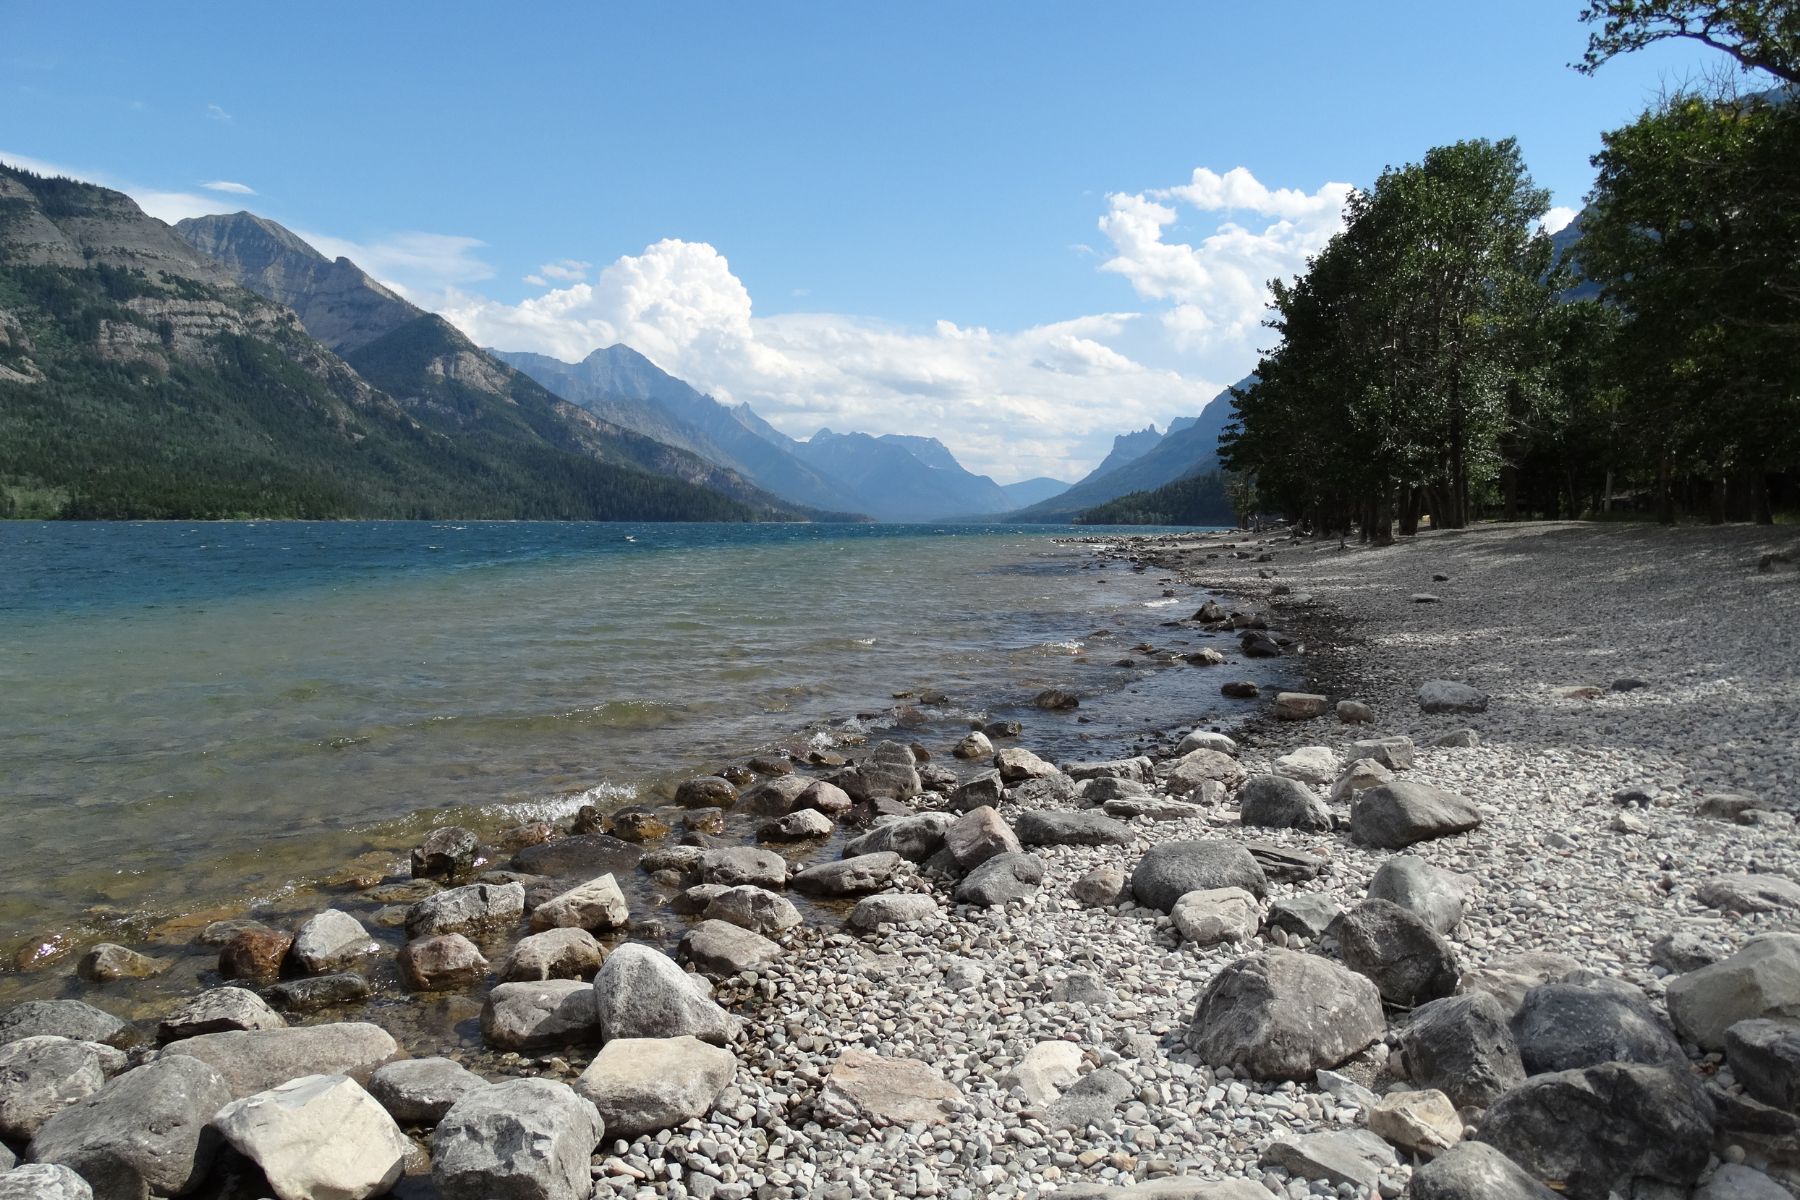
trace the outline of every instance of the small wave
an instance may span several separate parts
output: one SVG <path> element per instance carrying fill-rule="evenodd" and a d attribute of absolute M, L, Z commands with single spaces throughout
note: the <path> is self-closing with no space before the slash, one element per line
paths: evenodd
<path fill-rule="evenodd" d="M 621 806 L 636 800 L 639 794 L 637 785 L 604 782 L 580 792 L 484 806 L 481 812 L 497 820 L 523 824 L 546 821 L 558 821 L 572 816 L 587 804 L 603 809 Z"/>
<path fill-rule="evenodd" d="M 863 638 L 852 639 L 855 644 L 863 646 L 873 646 L 877 644 L 877 639 L 873 637 Z"/>
<path fill-rule="evenodd" d="M 1151 608 L 1160 608 L 1178 605 L 1182 602 L 1180 598 L 1176 597 L 1170 598 L 1162 598 L 1144 602 L 1142 607 Z"/>
<path fill-rule="evenodd" d="M 1042 650 L 1055 653 L 1078 654 L 1083 650 L 1084 644 L 1077 640 L 1067 640 L 1042 643 L 1038 648 Z"/>

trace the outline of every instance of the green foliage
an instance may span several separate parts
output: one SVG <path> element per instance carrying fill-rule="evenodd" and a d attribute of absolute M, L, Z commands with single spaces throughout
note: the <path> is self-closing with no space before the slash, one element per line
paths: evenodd
<path fill-rule="evenodd" d="M 1152 490 L 1131 493 L 1084 512 L 1074 519 L 1075 524 L 1108 525 L 1194 525 L 1213 526 L 1233 524 L 1236 518 L 1226 474 L 1213 471 L 1188 477 Z"/>
<path fill-rule="evenodd" d="M 1590 33 L 1587 48 L 1577 69 L 1591 74 L 1612 57 L 1669 39 L 1692 40 L 1726 53 L 1745 70 L 1762 70 L 1790 84 L 1800 83 L 1800 8 L 1790 0 L 1588 0 L 1580 20 L 1599 27 Z"/>

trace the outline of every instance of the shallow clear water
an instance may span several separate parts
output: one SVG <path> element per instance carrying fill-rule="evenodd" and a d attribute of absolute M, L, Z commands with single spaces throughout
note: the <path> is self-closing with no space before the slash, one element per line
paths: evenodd
<path fill-rule="evenodd" d="M 1140 641 L 1191 649 L 1206 636 L 1162 624 L 1192 612 L 1200 597 L 1051 537 L 1096 529 L 858 526 L 334 523 L 0 524 L 0 941 L 11 955 L 56 933 L 75 939 L 149 931 L 160 917 L 281 893 L 367 852 L 402 849 L 433 825 L 457 821 L 488 829 L 572 811 L 586 800 L 654 802 L 669 783 L 765 748 L 894 729 L 945 746 L 974 713 L 1026 720 L 1025 744 L 1063 758 L 1119 753 L 1147 734 L 1233 713 L 1205 671 L 1114 667 Z M 1047 686 L 1073 687 L 1087 697 L 1076 715 L 1041 714 L 1028 701 Z M 948 692 L 953 707 L 917 712 L 893 695 L 926 687 Z"/>

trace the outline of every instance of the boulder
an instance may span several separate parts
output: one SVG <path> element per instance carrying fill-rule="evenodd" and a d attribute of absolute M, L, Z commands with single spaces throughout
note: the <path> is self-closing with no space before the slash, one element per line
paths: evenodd
<path fill-rule="evenodd" d="M 1481 743 L 1478 733 L 1472 729 L 1462 729 L 1440 736 L 1431 743 L 1434 747 L 1466 749 L 1479 747 Z"/>
<path fill-rule="evenodd" d="M 542 932 L 554 928 L 577 928 L 599 933 L 620 929 L 629 923 L 629 908 L 613 874 L 608 873 L 572 889 L 563 892 L 532 910 L 530 925 L 534 932 Z"/>
<path fill-rule="evenodd" d="M 1037 708 L 1053 711 L 1071 710 L 1080 706 L 1079 697 L 1074 693 L 1065 689 L 1051 688 L 1040 691 L 1032 701 Z"/>
<path fill-rule="evenodd" d="M 1367 1128 L 1394 1146 L 1427 1159 L 1435 1157 L 1461 1140 L 1465 1129 L 1453 1103 L 1442 1091 L 1429 1090 L 1389 1092 L 1366 1112 Z"/>
<path fill-rule="evenodd" d="M 234 1099 L 254 1094 L 302 1076 L 316 1074 L 345 1074 L 361 1082 L 367 1080 L 374 1069 L 398 1055 L 398 1045 L 387 1032 L 372 1024 L 350 1022 L 278 1029 L 220 1032 L 183 1039 L 164 1048 L 162 1062 L 181 1055 L 195 1058 L 217 1071 Z"/>
<path fill-rule="evenodd" d="M 632 869 L 645 855 L 640 847 L 610 835 L 594 833 L 560 838 L 522 849 L 514 855 L 511 866 L 516 871 L 559 879 L 574 877 L 593 878 L 608 872 L 616 873 Z"/>
<path fill-rule="evenodd" d="M 525 890 L 520 883 L 501 884 L 473 884 L 446 890 L 418 902 L 407 912 L 406 932 L 409 939 L 451 933 L 477 938 L 510 928 L 520 921 L 524 914 Z"/>
<path fill-rule="evenodd" d="M 40 1035 L 0 1045 L 0 1137 L 21 1143 L 29 1142 L 45 1121 L 72 1104 L 96 1093 L 106 1084 L 106 1074 L 94 1045 L 49 1035 Z"/>
<path fill-rule="evenodd" d="M 981 731 L 972 731 L 959 741 L 953 749 L 953 755 L 957 758 L 967 760 L 983 760 L 991 758 L 995 752 L 992 741 Z"/>
<path fill-rule="evenodd" d="M 1192 1043 L 1207 1064 L 1232 1066 L 1260 1079 L 1310 1080 L 1320 1068 L 1335 1068 L 1380 1038 L 1386 1027 L 1379 992 L 1372 981 L 1320 956 L 1273 948 L 1235 961 L 1215 976 L 1202 995 L 1191 1023 Z"/>
<path fill-rule="evenodd" d="M 1702 882 L 1696 890 L 1697 898 L 1708 907 L 1743 914 L 1760 913 L 1800 912 L 1800 884 L 1783 876 L 1764 874 L 1734 874 L 1710 878 Z"/>
<path fill-rule="evenodd" d="M 1800 1020 L 1751 1019 L 1735 1023 L 1726 1030 L 1725 1050 L 1733 1075 L 1751 1096 L 1774 1107 L 1800 1112 Z"/>
<path fill-rule="evenodd" d="M 728 975 L 759 969 L 772 963 L 784 953 L 780 945 L 749 929 L 723 920 L 709 919 L 690 929 L 683 937 L 680 948 L 683 957 L 701 969 L 716 975 Z"/>
<path fill-rule="evenodd" d="M 871 932 L 884 924 L 903 928 L 917 926 L 940 916 L 942 911 L 936 899 L 928 894 L 891 893 L 868 896 L 858 902 L 849 919 L 850 927 Z"/>
<path fill-rule="evenodd" d="M 1308 720 L 1323 715 L 1329 708 L 1329 699 L 1322 695 L 1307 693 L 1279 692 L 1274 702 L 1273 713 L 1278 719 L 1291 721 Z"/>
<path fill-rule="evenodd" d="M 1339 763 L 1335 752 L 1325 746 L 1304 746 L 1274 760 L 1276 774 L 1307 784 L 1323 785 L 1331 783 L 1338 773 Z"/>
<path fill-rule="evenodd" d="M 815 811 L 834 819 L 848 812 L 852 807 L 854 802 L 851 796 L 841 788 L 827 780 L 814 780 L 807 783 L 795 800 L 795 809 Z"/>
<path fill-rule="evenodd" d="M 404 1059 L 386 1065 L 373 1072 L 368 1087 L 369 1093 L 395 1121 L 411 1126 L 434 1126 L 456 1102 L 469 1092 L 489 1086 L 487 1081 L 449 1058 Z"/>
<path fill-rule="evenodd" d="M 1400 849 L 1418 842 L 1470 831 L 1481 826 L 1482 818 L 1475 805 L 1461 796 L 1427 784 L 1398 780 L 1366 790 L 1358 797 L 1351 808 L 1350 831 L 1360 841 L 1379 848 Z"/>
<path fill-rule="evenodd" d="M 1488 695 L 1465 683 L 1441 680 L 1428 681 L 1419 688 L 1418 701 L 1422 712 L 1429 714 L 1456 713 L 1476 713 L 1486 711 L 1489 703 Z"/>
<path fill-rule="evenodd" d="M 1385 1002 L 1408 1007 L 1452 994 L 1459 978 L 1454 949 L 1443 936 L 1413 913 L 1387 900 L 1367 900 L 1342 915 L 1336 933 L 1345 966 L 1374 980 Z"/>
<path fill-rule="evenodd" d="M 789 870 L 786 861 L 776 852 L 755 847 L 741 846 L 707 850 L 699 865 L 700 881 L 731 887 L 749 885 L 771 888 L 785 887 Z"/>
<path fill-rule="evenodd" d="M 432 1179 L 444 1200 L 588 1200 L 594 1190 L 589 1161 L 603 1134 L 604 1126 L 594 1105 L 565 1084 L 544 1079 L 516 1079 L 471 1091 L 456 1101 L 438 1124 L 431 1141 Z"/>
<path fill-rule="evenodd" d="M 1336 714 L 1340 722 L 1346 724 L 1366 724 L 1375 722 L 1375 713 L 1370 706 L 1362 702 L 1351 700 L 1341 700 L 1335 706 Z"/>
<path fill-rule="evenodd" d="M 1438 932 L 1447 934 L 1461 922 L 1471 882 L 1469 877 L 1435 867 L 1414 855 L 1398 855 L 1384 862 L 1370 882 L 1367 894 L 1369 899 L 1389 900 L 1419 917 Z"/>
<path fill-rule="evenodd" d="M 1410 1200 L 1556 1200 L 1557 1195 L 1499 1150 L 1480 1141 L 1464 1141 L 1414 1171 L 1408 1194 Z"/>
<path fill-rule="evenodd" d="M 0 1200 L 93 1200 L 95 1193 L 80 1175 L 66 1167 L 54 1164 L 30 1164 L 10 1169 L 10 1152 L 0 1148 Z"/>
<path fill-rule="evenodd" d="M 1098 975 L 1087 971 L 1075 971 L 1067 974 L 1053 983 L 1050 990 L 1050 997 L 1053 1002 L 1107 1006 L 1117 1002 L 1114 993 L 1103 983 Z"/>
<path fill-rule="evenodd" d="M 1352 757 L 1371 759 L 1391 770 L 1411 769 L 1415 761 L 1415 746 L 1411 739 L 1403 735 L 1392 735 L 1383 737 L 1353 741 L 1350 748 Z"/>
<path fill-rule="evenodd" d="M 1514 1033 L 1527 1075 L 1578 1069 L 1607 1062 L 1686 1065 L 1686 1057 L 1678 1041 L 1643 999 L 1618 990 L 1586 987 L 1570 983 L 1546 983 L 1530 990 L 1513 1022 Z"/>
<path fill-rule="evenodd" d="M 304 1077 L 228 1104 L 215 1115 L 212 1124 L 239 1153 L 258 1165 L 278 1200 L 360 1200 L 386 1193 L 402 1174 L 411 1145 L 389 1114 L 358 1084 L 345 1076 L 319 1075 Z"/>
<path fill-rule="evenodd" d="M 1223 684 L 1220 689 L 1221 694 L 1227 698 L 1242 699 L 1254 699 L 1260 697 L 1260 688 L 1254 681 L 1246 680 L 1233 680 Z"/>
<path fill-rule="evenodd" d="M 608 1137 L 628 1141 L 705 1116 L 735 1076 L 738 1058 L 730 1051 L 689 1036 L 666 1038 L 622 1038 L 609 1041 L 577 1080 L 574 1090 L 595 1105 Z"/>
<path fill-rule="evenodd" d="M 1792 1200 L 1794 1193 L 1767 1174 L 1745 1165 L 1727 1162 L 1720 1165 L 1703 1184 L 1692 1192 L 1693 1200 Z"/>
<path fill-rule="evenodd" d="M 286 1021 L 255 993 L 248 989 L 226 986 L 204 991 L 186 1002 L 158 1023 L 158 1040 L 165 1043 L 199 1035 L 234 1030 L 284 1029 Z"/>
<path fill-rule="evenodd" d="M 419 846 L 411 850 L 410 865 L 413 878 L 454 879 L 468 874 L 473 868 L 477 856 L 479 842 L 476 834 L 469 829 L 457 826 L 449 826 L 432 831 Z"/>
<path fill-rule="evenodd" d="M 1178 801 L 1155 796 L 1131 797 L 1106 800 L 1101 811 L 1107 816 L 1120 820 L 1129 820 L 1141 817 L 1156 821 L 1189 820 L 1203 815 L 1206 805 L 1217 803 L 1223 797 L 1223 788 L 1215 783 L 1207 783 L 1205 791 L 1193 791 L 1188 793 L 1190 801 Z"/>
<path fill-rule="evenodd" d="M 1374 758 L 1357 758 L 1350 763 L 1331 786 L 1329 796 L 1334 801 L 1347 802 L 1369 789 L 1393 781 L 1393 771 Z"/>
<path fill-rule="evenodd" d="M 288 953 L 288 960 L 297 971 L 311 975 L 334 973 L 344 970 L 363 958 L 378 952 L 380 948 L 356 919 L 339 910 L 327 909 L 306 921 L 296 934 Z"/>
<path fill-rule="evenodd" d="M 370 997 L 371 989 L 366 977 L 354 972 L 342 972 L 287 981 L 264 988 L 263 997 L 274 1006 L 287 1012 L 304 1013 L 362 1002 Z"/>
<path fill-rule="evenodd" d="M 130 1032 L 124 1021 L 91 1005 L 75 1000 L 33 1000 L 20 1003 L 0 1014 L 0 1045 L 30 1037 L 55 1036 L 81 1041 L 116 1044 Z"/>
<path fill-rule="evenodd" d="M 1243 942 L 1254 938 L 1260 925 L 1260 911 L 1257 899 L 1247 891 L 1235 887 L 1190 891 L 1177 901 L 1170 914 L 1174 924 L 1184 939 L 1202 947 L 1224 942 Z"/>
<path fill-rule="evenodd" d="M 1496 1147 L 1524 1169 L 1574 1200 L 1604 1200 L 1610 1193 L 1632 1196 L 1635 1183 L 1662 1183 L 1685 1189 L 1693 1184 L 1710 1158 L 1713 1108 L 1704 1088 L 1684 1069 L 1609 1062 L 1592 1067 L 1537 1076 L 1500 1097 L 1488 1110 L 1476 1137 Z"/>
<path fill-rule="evenodd" d="M 1133 895 L 1141 905 L 1169 912 L 1180 897 L 1192 891 L 1229 887 L 1238 887 L 1260 898 L 1267 890 L 1267 877 L 1250 852 L 1239 843 L 1220 840 L 1195 840 L 1163 843 L 1152 847 L 1140 860 L 1132 875 L 1131 884 Z"/>
<path fill-rule="evenodd" d="M 1017 784 L 1028 779 L 1045 778 L 1061 774 L 1056 767 L 1022 747 L 1011 747 L 997 752 L 994 762 L 1001 781 L 1007 784 Z"/>
<path fill-rule="evenodd" d="M 1241 822 L 1248 826 L 1324 831 L 1332 827 L 1331 814 L 1325 802 L 1306 785 L 1286 776 L 1270 774 L 1251 775 L 1237 790 Z"/>
<path fill-rule="evenodd" d="M 801 807 L 800 799 L 815 782 L 799 776 L 789 775 L 766 780 L 743 792 L 740 798 L 740 811 L 759 816 L 783 816 Z M 847 809 L 849 801 L 847 794 L 833 785 L 826 785 L 845 796 Z"/>
<path fill-rule="evenodd" d="M 717 776 L 706 776 L 689 779 L 678 785 L 674 799 L 677 804 L 690 808 L 712 807 L 730 809 L 738 800 L 738 789 L 724 778 Z"/>
<path fill-rule="evenodd" d="M 1147 755 L 1126 759 L 1067 763 L 1062 772 L 1078 783 L 1099 778 L 1123 779 L 1146 784 L 1155 779 L 1154 763 Z"/>
<path fill-rule="evenodd" d="M 476 945 L 461 934 L 447 934 L 410 941 L 399 953 L 399 966 L 408 986 L 416 991 L 435 991 L 467 988 L 479 983 L 487 974 L 489 963 Z"/>
<path fill-rule="evenodd" d="M 1044 864 L 1037 856 L 1021 852 L 1008 852 L 988 859 L 969 874 L 958 884 L 954 895 L 957 903 L 986 907 L 998 907 L 1013 901 L 1027 901 L 1037 894 L 1044 876 Z"/>
<path fill-rule="evenodd" d="M 705 919 L 727 922 L 762 935 L 772 936 L 800 926 L 802 918 L 794 905 L 782 896 L 751 884 L 728 888 L 712 897 L 702 910 Z"/>
<path fill-rule="evenodd" d="M 1247 658 L 1257 658 L 1278 657 L 1283 653 L 1280 644 L 1269 632 L 1262 630 L 1246 630 L 1240 634 L 1239 642 L 1241 651 Z"/>
<path fill-rule="evenodd" d="M 1131 845 L 1136 839 L 1130 827 L 1102 812 L 1085 811 L 1036 810 L 1022 814 L 1015 826 L 1018 842 L 1025 847 L 1064 845 L 1098 846 L 1105 845 Z"/>
<path fill-rule="evenodd" d="M 673 831 L 671 825 L 655 810 L 645 806 L 628 806 L 611 813 L 606 820 L 605 831 L 623 840 L 638 843 L 654 840 L 666 836 Z"/>
<path fill-rule="evenodd" d="M 502 962 L 496 973 L 502 982 L 527 982 L 554 979 L 588 979 L 598 970 L 604 959 L 604 950 L 590 932 L 577 928 L 558 928 L 530 935 L 520 940 Z"/>
<path fill-rule="evenodd" d="M 908 746 L 889 741 L 877 744 L 869 756 L 840 778 L 841 787 L 855 800 L 867 800 L 884 797 L 897 800 L 904 800 L 919 793 L 922 785 L 917 769 L 917 762 Z"/>
<path fill-rule="evenodd" d="M 1149 786 L 1134 780 L 1108 777 L 1101 777 L 1080 783 L 1076 790 L 1080 801 L 1087 806 L 1096 807 L 1115 799 L 1139 799 L 1151 795 Z"/>
<path fill-rule="evenodd" d="M 816 864 L 798 872 L 789 882 L 793 890 L 805 894 L 825 896 L 843 896 L 860 895 L 882 890 L 890 886 L 900 874 L 905 859 L 897 853 L 888 851 L 860 855 L 834 862 Z"/>
<path fill-rule="evenodd" d="M 960 870 L 969 871 L 999 855 L 1020 853 L 1021 845 L 1011 828 L 994 808 L 984 806 L 970 811 L 959 818 L 944 832 L 944 847 L 954 859 Z"/>
<path fill-rule="evenodd" d="M 1718 961 L 1720 957 L 1708 943 L 1694 933 L 1678 930 L 1659 937 L 1651 946 L 1651 960 L 1672 974 L 1679 974 L 1697 970 Z"/>
<path fill-rule="evenodd" d="M 1420 1086 L 1445 1092 L 1458 1107 L 1485 1108 L 1506 1091 L 1524 1082 L 1527 1075 L 1503 1004 L 1491 994 L 1478 992 L 1434 1000 L 1415 1008 L 1398 1041 L 1409 1080 Z"/>
<path fill-rule="evenodd" d="M 947 801 L 947 808 L 953 812 L 966 812 L 983 805 L 996 806 L 1005 799 L 1004 784 L 998 771 L 988 771 L 975 776 L 961 783 L 950 792 Z"/>
<path fill-rule="evenodd" d="M 151 957 L 117 944 L 101 943 L 91 948 L 78 962 L 76 972 L 79 977 L 90 982 L 103 983 L 127 979 L 143 979 L 157 975 L 168 966 L 167 960 Z"/>
<path fill-rule="evenodd" d="M 1306 1134 L 1275 1140 L 1266 1147 L 1261 1157 L 1262 1165 L 1279 1167 L 1302 1179 L 1318 1181 L 1335 1186 L 1347 1186 L 1364 1195 L 1376 1190 L 1383 1169 L 1398 1166 L 1398 1161 L 1393 1150 L 1378 1136 L 1366 1130 L 1341 1130 Z"/>
<path fill-rule="evenodd" d="M 821 1119 L 840 1124 L 860 1120 L 876 1125 L 946 1124 L 950 1118 L 949 1106 L 960 1098 L 960 1092 L 934 1067 L 913 1059 L 882 1057 L 859 1049 L 845 1050 L 832 1067 L 815 1104 Z"/>
<path fill-rule="evenodd" d="M 1572 957 L 1551 952 L 1532 951 L 1495 961 L 1484 967 L 1468 970 L 1458 981 L 1457 990 L 1459 994 L 1487 993 L 1497 998 L 1508 1022 L 1522 1007 L 1526 995 L 1532 988 L 1548 982 L 1564 982 L 1581 975 L 1584 968 Z"/>
<path fill-rule="evenodd" d="M 1197 749 L 1203 749 L 1226 754 L 1235 754 L 1237 750 L 1237 742 L 1226 734 L 1213 731 L 1196 729 L 1185 736 L 1177 748 L 1177 755 L 1185 755 Z"/>
<path fill-rule="evenodd" d="M 801 809 L 763 824 L 757 831 L 758 840 L 766 842 L 794 842 L 811 840 L 830 836 L 837 826 L 830 816 L 819 810 L 807 808 Z"/>
<path fill-rule="evenodd" d="M 912 862 L 924 862 L 943 848 L 946 833 L 958 818 L 943 812 L 925 812 L 886 820 L 844 845 L 844 858 L 887 852 L 893 852 Z"/>
<path fill-rule="evenodd" d="M 480 1017 L 480 1028 L 484 1043 L 492 1049 L 529 1052 L 556 1049 L 597 1039 L 598 1031 L 594 989 L 579 979 L 551 979 L 542 981 L 499 984 L 486 996 Z"/>
<path fill-rule="evenodd" d="M 1107 1127 L 1112 1123 L 1118 1108 L 1133 1095 L 1132 1085 L 1123 1076 L 1107 1068 L 1100 1068 L 1076 1080 L 1045 1112 L 1043 1122 L 1050 1130 L 1084 1130 L 1090 1126 Z"/>
<path fill-rule="evenodd" d="M 1290 934 L 1297 934 L 1315 942 L 1322 938 L 1342 914 L 1342 910 L 1334 898 L 1325 893 L 1305 893 L 1278 899 L 1271 904 L 1267 920 L 1270 929 L 1280 929 Z"/>
<path fill-rule="evenodd" d="M 1121 902 L 1127 895 L 1127 877 L 1121 868 L 1111 865 L 1103 865 L 1090 871 L 1070 886 L 1070 896 L 1085 907 L 1111 907 Z"/>
<path fill-rule="evenodd" d="M 206 1176 L 217 1153 L 219 1141 L 207 1122 L 233 1098 L 224 1080 L 210 1066 L 194 1058 L 172 1053 L 118 1076 L 96 1092 L 60 1110 L 41 1125 L 30 1145 L 30 1161 L 67 1167 L 85 1179 L 99 1200 L 137 1200 L 150 1194 L 177 1197 L 195 1189 Z"/>
<path fill-rule="evenodd" d="M 682 970 L 672 959 L 651 947 L 629 942 L 611 952 L 593 983 L 599 1030 L 604 1041 L 616 1038 L 661 1038 L 691 1035 L 714 1044 L 725 1044 L 736 1035 L 739 1022 L 714 1002 L 706 983 Z"/>
<path fill-rule="evenodd" d="M 1666 991 L 1667 1007 L 1677 1031 L 1706 1050 L 1724 1049 L 1726 1029 L 1740 1021 L 1762 1018 L 1800 1019 L 1800 933 L 1768 933 L 1749 938 L 1738 951 L 1722 961 L 1669 980 Z"/>
<path fill-rule="evenodd" d="M 1041 1108 L 1055 1101 L 1063 1089 L 1078 1079 L 1085 1056 L 1077 1043 L 1061 1040 L 1037 1042 L 999 1081 L 1001 1088 L 1020 1090 L 1029 1106 Z"/>
<path fill-rule="evenodd" d="M 1201 748 L 1189 752 L 1172 761 L 1165 763 L 1159 773 L 1167 790 L 1178 796 L 1198 789 L 1207 781 L 1214 781 L 1228 788 L 1236 787 L 1247 775 L 1245 768 L 1231 755 L 1223 752 Z"/>

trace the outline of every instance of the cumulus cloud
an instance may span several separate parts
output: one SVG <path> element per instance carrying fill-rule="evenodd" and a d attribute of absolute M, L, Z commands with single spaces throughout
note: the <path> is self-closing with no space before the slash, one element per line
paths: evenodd
<path fill-rule="evenodd" d="M 1570 224 L 1578 214 L 1576 209 L 1565 206 L 1559 206 L 1549 209 L 1542 219 L 1541 224 L 1546 233 L 1553 234 L 1559 232 Z"/>
<path fill-rule="evenodd" d="M 257 193 L 254 189 L 242 183 L 228 180 L 216 180 L 200 184 L 201 187 L 207 190 L 234 195 L 256 195 Z"/>

